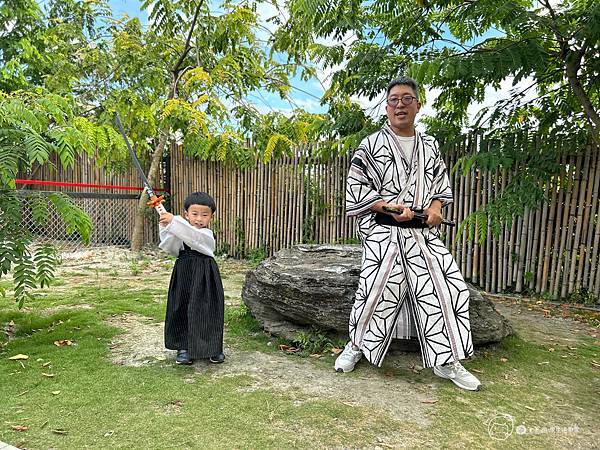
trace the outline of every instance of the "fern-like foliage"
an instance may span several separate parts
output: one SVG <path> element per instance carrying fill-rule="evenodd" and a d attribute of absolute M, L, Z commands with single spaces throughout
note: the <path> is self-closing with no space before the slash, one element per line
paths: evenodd
<path fill-rule="evenodd" d="M 78 233 L 85 242 L 89 241 L 92 225 L 91 220 L 83 210 L 75 205 L 69 197 L 58 192 L 47 196 L 33 193 L 25 197 L 20 195 L 16 189 L 15 178 L 21 169 L 25 174 L 35 165 L 47 164 L 52 154 L 57 155 L 61 164 L 67 168 L 73 165 L 78 152 L 85 152 L 91 155 L 95 152 L 101 154 L 110 152 L 118 141 L 112 128 L 95 124 L 75 114 L 72 99 L 41 91 L 0 94 L 0 276 L 13 272 L 14 294 L 17 304 L 21 307 L 33 288 L 48 286 L 53 276 L 58 259 L 56 252 L 51 246 L 43 246 L 34 250 L 31 231 L 22 226 L 24 214 L 31 216 L 36 226 L 45 226 L 51 204 L 63 220 L 69 233 Z"/>
<path fill-rule="evenodd" d="M 89 240 L 93 226 L 91 220 L 85 211 L 72 202 L 70 197 L 64 194 L 58 192 L 49 194 L 49 200 L 53 203 L 66 226 L 67 233 L 71 233 L 78 232 L 82 239 L 86 244 Z"/>

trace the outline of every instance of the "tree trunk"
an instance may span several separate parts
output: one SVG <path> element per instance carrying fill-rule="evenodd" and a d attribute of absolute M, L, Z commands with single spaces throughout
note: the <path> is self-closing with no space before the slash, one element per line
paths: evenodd
<path fill-rule="evenodd" d="M 134 219 L 134 224 L 131 241 L 131 251 L 140 251 L 143 244 L 143 223 L 145 218 L 144 211 L 149 207 L 145 204 L 148 200 L 148 196 L 145 190 L 144 190 L 139 200 Z M 166 145 L 168 136 L 166 132 L 162 132 L 160 135 L 159 142 L 152 156 L 152 159 L 149 171 L 147 175 L 148 181 L 152 187 L 156 183 L 159 165 Z"/>
<path fill-rule="evenodd" d="M 185 43 L 183 51 L 171 70 L 172 74 L 172 83 L 167 97 L 167 101 L 176 97 L 178 84 L 181 76 L 188 68 L 182 68 L 182 65 L 191 48 L 190 42 L 200 13 L 203 1 L 196 7 L 192 21 Z M 144 191 L 140 197 L 134 221 L 134 227 L 132 232 L 131 247 L 131 251 L 140 251 L 143 244 L 143 233 L 144 211 L 147 207 L 146 203 L 148 199 L 148 194 Z M 168 137 L 168 129 L 163 129 L 160 134 L 158 144 L 152 156 L 151 166 L 147 175 L 147 179 L 151 186 L 156 182 L 158 169 Z"/>

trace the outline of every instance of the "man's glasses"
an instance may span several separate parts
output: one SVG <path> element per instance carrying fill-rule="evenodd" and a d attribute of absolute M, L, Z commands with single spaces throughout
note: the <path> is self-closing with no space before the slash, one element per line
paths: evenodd
<path fill-rule="evenodd" d="M 412 104 L 414 100 L 417 100 L 417 98 L 413 96 L 407 95 L 400 97 L 392 97 L 387 99 L 387 104 L 392 107 L 396 107 L 400 101 L 403 105 L 408 106 Z"/>

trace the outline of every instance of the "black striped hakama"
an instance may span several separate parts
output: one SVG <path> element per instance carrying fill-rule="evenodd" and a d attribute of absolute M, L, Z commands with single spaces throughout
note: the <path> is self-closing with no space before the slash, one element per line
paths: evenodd
<path fill-rule="evenodd" d="M 164 334 L 166 348 L 174 350 L 187 349 L 191 359 L 209 358 L 223 352 L 224 306 L 224 293 L 218 266 L 214 258 L 191 249 L 185 244 L 184 249 L 180 251 L 173 270 L 169 287 Z"/>

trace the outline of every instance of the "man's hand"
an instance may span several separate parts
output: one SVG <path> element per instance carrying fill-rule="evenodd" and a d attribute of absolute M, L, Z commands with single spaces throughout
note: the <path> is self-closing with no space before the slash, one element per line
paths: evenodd
<path fill-rule="evenodd" d="M 396 221 L 401 222 L 412 220 L 414 217 L 414 212 L 408 207 L 403 204 L 388 203 L 384 201 L 380 201 L 372 206 L 371 210 L 376 212 L 381 213 L 387 214 L 393 217 Z M 385 207 L 402 209 L 402 214 L 395 214 L 390 212 L 383 209 Z"/>
<path fill-rule="evenodd" d="M 424 213 L 427 217 L 426 222 L 430 227 L 436 227 L 440 225 L 442 221 L 441 204 L 440 200 L 433 200 L 429 208 L 425 209 Z"/>
<path fill-rule="evenodd" d="M 159 220 L 159 222 L 160 226 L 165 227 L 169 225 L 173 219 L 174 215 L 168 212 L 165 213 L 160 215 Z"/>

